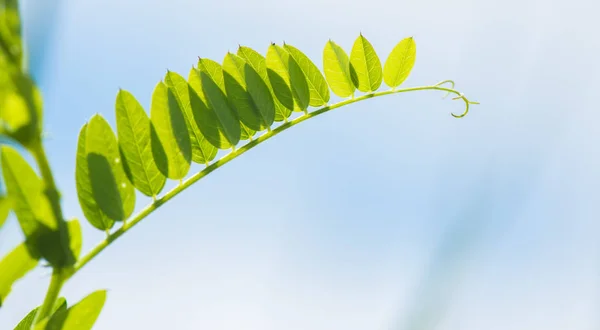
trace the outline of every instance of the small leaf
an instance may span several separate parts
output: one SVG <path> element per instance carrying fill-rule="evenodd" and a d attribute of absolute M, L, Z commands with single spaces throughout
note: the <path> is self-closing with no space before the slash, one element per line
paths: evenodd
<path fill-rule="evenodd" d="M 237 55 L 244 59 L 252 69 L 257 72 L 261 79 L 263 80 L 270 91 L 272 97 L 275 105 L 275 110 L 274 121 L 280 122 L 285 120 L 292 114 L 292 110 L 285 107 L 277 98 L 274 93 L 272 85 L 270 81 L 267 69 L 266 60 L 263 56 L 254 50 L 248 47 L 240 46 L 237 51 Z"/>
<path fill-rule="evenodd" d="M 325 76 L 333 92 L 340 97 L 347 97 L 353 95 L 355 88 L 351 74 L 349 60 L 345 51 L 333 41 L 329 40 L 326 45 L 323 52 L 323 65 Z"/>
<path fill-rule="evenodd" d="M 11 291 L 12 285 L 26 274 L 37 266 L 39 258 L 39 255 L 26 243 L 21 243 L 1 260 L 0 261 L 0 287 L 0 306 L 2 306 L 3 302 Z"/>
<path fill-rule="evenodd" d="M 240 57 L 229 52 L 225 57 L 223 62 L 224 80 L 228 98 L 236 109 L 242 123 L 248 128 L 255 131 L 261 131 L 267 129 L 273 123 L 275 108 L 272 96 L 267 86 L 255 70 Z"/>
<path fill-rule="evenodd" d="M 97 204 L 104 214 L 113 220 L 118 221 L 123 221 L 131 215 L 135 206 L 135 191 L 133 186 L 129 181 L 123 167 L 116 137 L 107 121 L 100 115 L 96 113 L 90 120 L 87 127 L 86 144 L 87 159 L 89 175 L 92 189 L 93 197 Z"/>
<path fill-rule="evenodd" d="M 361 34 L 360 35 L 355 42 L 350 55 L 350 63 L 355 71 L 358 80 L 357 89 L 362 92 L 369 92 L 376 91 L 380 86 L 382 82 L 382 67 L 379 58 L 370 42 Z"/>
<path fill-rule="evenodd" d="M 152 136 L 152 150 L 155 161 L 160 171 L 167 177 L 175 180 L 182 179 L 188 173 L 191 162 L 191 145 L 186 122 L 182 111 L 173 92 L 161 81 L 155 87 L 152 98 L 151 111 L 151 121 L 155 132 Z M 162 146 L 164 153 L 159 152 Z"/>
<path fill-rule="evenodd" d="M 298 65 L 285 49 L 275 44 L 271 44 L 267 52 L 266 61 L 267 65 L 268 75 L 274 90 L 276 96 L 284 106 L 295 111 L 304 111 L 308 106 L 310 97 L 307 83 L 303 73 Z"/>
<path fill-rule="evenodd" d="M 104 305 L 106 298 L 106 290 L 100 290 L 92 293 L 85 297 L 79 302 L 64 311 L 58 311 L 50 318 L 44 330 L 91 330 L 100 314 Z"/>
<path fill-rule="evenodd" d="M 9 198 L 5 196 L 0 196 L 0 228 L 2 227 L 4 223 L 7 218 L 11 208 L 11 203 Z"/>
<path fill-rule="evenodd" d="M 2 146 L 2 166 L 8 197 L 13 201 L 13 208 L 21 228 L 26 237 L 30 238 L 38 235 L 43 231 L 50 229 L 57 229 L 58 225 L 52 214 L 51 208 L 47 199 L 43 193 L 43 182 L 25 160 L 21 157 L 17 151 L 12 148 L 7 146 Z"/>
<path fill-rule="evenodd" d="M 198 64 L 197 76 L 199 76 L 202 88 L 203 99 L 206 100 L 206 104 L 211 113 L 208 117 L 210 118 L 209 124 L 218 128 L 220 134 L 224 139 L 217 140 L 212 144 L 221 149 L 233 147 L 239 142 L 241 135 L 241 128 L 238 115 L 228 102 L 225 92 L 223 73 L 220 64 L 208 59 L 201 59 Z"/>
<path fill-rule="evenodd" d="M 205 164 L 213 160 L 218 150 L 208 142 L 204 136 L 196 123 L 191 105 L 189 93 L 189 87 L 187 81 L 180 75 L 174 72 L 168 71 L 165 77 L 165 83 L 175 96 L 185 117 L 190 137 L 192 153 L 192 161 L 201 164 Z"/>
<path fill-rule="evenodd" d="M 69 239 L 69 243 L 70 249 L 76 261 L 78 259 L 81 251 L 82 245 L 82 236 L 80 223 L 76 218 L 67 222 L 67 226 L 70 240 Z"/>
<path fill-rule="evenodd" d="M 329 88 L 326 81 L 321 72 L 313 62 L 303 53 L 298 49 L 288 44 L 284 44 L 284 47 L 302 70 L 307 81 L 310 92 L 310 98 L 309 105 L 315 107 L 326 105 L 330 98 Z"/>
<path fill-rule="evenodd" d="M 29 312 L 19 323 L 13 330 L 31 330 L 34 321 L 37 313 L 40 307 L 38 306 Z M 51 315 L 58 313 L 64 313 L 67 308 L 67 303 L 65 297 L 59 297 L 55 304 Z M 44 325 L 47 323 L 45 321 Z M 39 327 L 34 328 L 38 329 Z"/>
<path fill-rule="evenodd" d="M 158 195 L 164 186 L 166 178 L 158 169 L 153 157 L 151 145 L 151 125 L 150 120 L 143 108 L 130 92 L 123 90 L 119 90 L 116 99 L 116 121 L 119 147 L 122 155 L 124 167 L 131 183 L 141 192 L 147 196 L 154 196 Z"/>
<path fill-rule="evenodd" d="M 416 58 L 416 44 L 413 38 L 409 37 L 402 40 L 393 49 L 385 63 L 383 71 L 383 77 L 386 84 L 391 87 L 394 88 L 402 84 L 408 77 L 414 65 Z"/>
<path fill-rule="evenodd" d="M 42 121 L 42 98 L 41 93 L 30 77 L 19 70 L 13 70 L 8 75 L 7 84 L 0 87 L 4 90 L 0 90 L 0 125 L 7 135 L 19 142 L 25 146 L 30 148 L 34 143 L 38 143 L 41 137 Z"/>
<path fill-rule="evenodd" d="M 100 230 L 107 230 L 112 228 L 115 222 L 102 212 L 93 196 L 92 186 L 89 174 L 89 168 L 86 149 L 87 131 L 88 124 L 85 124 L 81 129 L 79 135 L 77 149 L 75 174 L 78 199 L 84 215 L 91 225 Z"/>
<path fill-rule="evenodd" d="M 251 140 L 251 139 L 256 133 L 257 132 L 249 128 L 242 123 L 240 123 L 240 130 L 241 128 L 240 135 L 240 140 Z"/>
<path fill-rule="evenodd" d="M 5 61 L 9 62 L 14 66 L 20 69 L 22 65 L 23 52 L 22 41 L 22 36 L 21 21 L 19 13 L 18 0 L 3 0 L 0 12 L 0 37 L 1 41 L 0 48 L 0 61 Z"/>

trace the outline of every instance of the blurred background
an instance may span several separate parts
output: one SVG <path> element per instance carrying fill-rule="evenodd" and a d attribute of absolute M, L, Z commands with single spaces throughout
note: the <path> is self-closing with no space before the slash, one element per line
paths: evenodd
<path fill-rule="evenodd" d="M 84 239 L 83 251 L 87 251 L 105 236 L 85 222 L 77 201 L 74 177 L 75 153 L 78 130 L 94 113 L 101 112 L 115 128 L 114 102 L 118 88 L 129 89 L 148 110 L 152 90 L 168 69 L 186 75 L 199 56 L 221 61 L 226 52 L 241 44 L 265 53 L 270 42 L 288 43 L 301 49 L 321 68 L 324 43 L 330 38 L 349 51 L 360 32 L 371 41 L 383 62 L 399 40 L 412 35 L 418 44 L 416 65 L 404 86 L 432 84 L 445 79 L 455 79 L 456 88 L 480 103 L 462 120 L 449 115 L 463 111 L 463 104 L 431 91 L 386 96 L 345 107 L 299 125 L 232 162 L 168 203 L 94 260 L 65 286 L 62 294 L 72 303 L 96 289 L 108 288 L 108 300 L 94 329 L 208 329 L 365 330 L 600 329 L 600 167 L 598 89 L 600 47 L 598 15 L 600 4 L 591 0 L 555 1 L 526 0 L 488 1 L 410 1 L 266 0 L 262 1 L 22 0 L 22 13 L 30 70 L 44 93 L 46 146 L 63 195 L 65 214 L 81 219 Z M 12 329 L 24 315 L 41 302 L 50 277 L 50 270 L 40 267 L 16 284 L 0 312 L 0 329 Z M 23 239 L 13 216 L 0 232 L 0 256 Z M 138 209 L 150 202 L 139 195 Z"/>

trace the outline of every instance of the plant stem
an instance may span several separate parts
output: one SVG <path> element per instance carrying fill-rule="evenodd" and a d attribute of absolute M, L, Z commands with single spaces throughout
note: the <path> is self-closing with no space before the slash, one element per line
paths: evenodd
<path fill-rule="evenodd" d="M 61 289 L 66 279 L 63 275 L 62 270 L 55 268 L 53 271 L 50 283 L 45 297 L 43 303 L 37 313 L 33 324 L 34 325 L 48 317 L 52 311 L 55 303 L 58 298 Z"/>
<path fill-rule="evenodd" d="M 401 89 L 390 90 L 363 95 L 342 101 L 332 105 L 323 107 L 319 109 L 296 118 L 291 121 L 287 121 L 275 128 L 266 132 L 262 135 L 211 164 L 201 171 L 193 175 L 171 190 L 161 197 L 155 200 L 117 230 L 96 246 L 77 262 L 73 272 L 68 275 L 68 278 L 74 274 L 82 268 L 113 242 L 161 206 L 187 188 L 212 172 L 258 145 L 283 131 L 309 119 L 343 106 L 370 98 L 398 93 L 426 90 L 435 90 L 444 91 L 461 96 L 462 94 L 456 90 L 439 86 L 440 84 L 429 86 L 423 86 Z M 468 105 L 468 100 L 464 99 L 465 103 Z"/>
<path fill-rule="evenodd" d="M 68 232 L 60 203 L 60 194 L 55 183 L 53 175 L 44 149 L 40 140 L 33 142 L 31 150 L 34 157 L 38 165 L 44 184 L 44 192 L 50 203 L 60 236 L 59 244 L 64 252 L 65 259 L 61 260 L 62 265 L 53 265 L 54 268 L 49 286 L 44 300 L 40 308 L 36 314 L 34 325 L 38 322 L 49 316 L 58 297 L 61 289 L 66 279 L 63 272 L 69 264 L 70 266 L 74 262 L 69 245 L 69 239 Z"/>

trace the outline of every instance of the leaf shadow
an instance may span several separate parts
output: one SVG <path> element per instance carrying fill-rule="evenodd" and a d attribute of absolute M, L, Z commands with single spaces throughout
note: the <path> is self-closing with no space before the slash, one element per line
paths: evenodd
<path fill-rule="evenodd" d="M 108 159 L 102 155 L 95 153 L 90 153 L 87 155 L 88 167 L 88 171 L 91 183 L 92 193 L 100 209 L 110 218 L 116 221 L 122 221 L 125 217 L 124 204 L 121 197 L 117 181 L 116 180 L 115 175 Z"/>

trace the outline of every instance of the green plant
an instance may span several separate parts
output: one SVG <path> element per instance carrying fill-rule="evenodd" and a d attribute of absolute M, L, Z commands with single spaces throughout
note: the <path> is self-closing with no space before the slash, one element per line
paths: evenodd
<path fill-rule="evenodd" d="M 108 246 L 161 206 L 210 173 L 275 135 L 308 119 L 355 102 L 391 94 L 428 90 L 444 91 L 465 103 L 465 111 L 458 118 L 466 115 L 472 102 L 454 88 L 454 81 L 446 80 L 430 86 L 398 88 L 408 77 L 415 63 L 416 47 L 414 38 L 406 38 L 398 43 L 382 66 L 373 47 L 362 34 L 356 39 L 349 55 L 331 40 L 326 43 L 323 53 L 324 75 L 309 58 L 291 44 L 269 45 L 266 56 L 241 45 L 235 54 L 227 52 L 221 64 L 201 57 L 186 79 L 170 70 L 154 89 L 149 116 L 132 94 L 120 89 L 115 102 L 117 134 L 99 113 L 81 128 L 77 146 L 75 177 L 79 202 L 86 218 L 93 227 L 106 232 L 106 238 L 85 255 L 80 256 L 82 237 L 78 219 L 66 220 L 61 209 L 61 196 L 53 177 L 42 143 L 43 112 L 41 94 L 25 69 L 17 0 L 0 0 L 0 135 L 11 144 L 1 147 L 2 169 L 7 195 L 0 197 L 0 226 L 10 211 L 14 212 L 26 239 L 0 261 L 0 307 L 10 291 L 12 284 L 38 265 L 43 258 L 53 270 L 45 300 L 22 320 L 16 329 L 91 329 L 105 302 L 105 290 L 96 291 L 70 307 L 60 295 L 62 285 Z M 136 215 L 132 215 L 136 201 L 136 190 L 149 198 L 149 204 Z M 161 195 L 167 179 L 178 180 L 180 185 Z M 187 176 L 192 162 L 207 165 L 200 172 Z M 39 175 L 21 154 L 30 153 L 39 171 Z M 330 105 L 330 91 L 343 99 Z M 216 161 L 218 150 L 232 150 Z M 392 89 L 378 91 L 384 81 Z M 240 141 L 248 141 L 239 147 Z"/>

